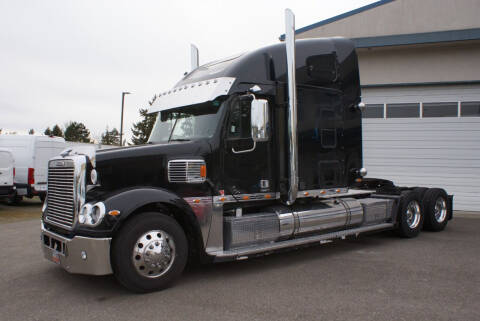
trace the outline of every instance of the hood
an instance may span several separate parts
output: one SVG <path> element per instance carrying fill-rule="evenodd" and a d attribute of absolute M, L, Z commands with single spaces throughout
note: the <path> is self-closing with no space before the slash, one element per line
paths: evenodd
<path fill-rule="evenodd" d="M 102 190 L 107 191 L 111 191 L 134 186 L 145 186 L 168 187 L 167 171 L 168 161 L 172 159 L 197 158 L 207 159 L 211 152 L 211 147 L 207 140 L 196 140 L 198 141 L 178 142 L 174 142 L 166 144 L 158 144 L 135 146 L 103 150 L 97 151 L 96 158 L 96 168 L 98 173 L 99 181 Z"/>

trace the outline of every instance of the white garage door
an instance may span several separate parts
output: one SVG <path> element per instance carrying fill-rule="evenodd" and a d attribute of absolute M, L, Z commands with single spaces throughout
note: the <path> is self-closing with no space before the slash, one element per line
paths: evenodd
<path fill-rule="evenodd" d="M 375 88 L 363 90 L 363 100 L 367 105 L 363 121 L 364 155 L 364 165 L 368 170 L 368 176 L 391 179 L 398 185 L 411 186 L 442 187 L 450 194 L 454 194 L 454 210 L 480 211 L 480 86 L 470 86 L 411 88 Z"/>

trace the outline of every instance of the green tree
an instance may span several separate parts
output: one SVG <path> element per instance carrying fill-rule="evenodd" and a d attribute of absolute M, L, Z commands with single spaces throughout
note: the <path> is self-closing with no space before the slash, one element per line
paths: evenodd
<path fill-rule="evenodd" d="M 90 133 L 83 123 L 70 121 L 70 122 L 66 124 L 65 129 L 64 137 L 66 141 L 91 143 L 90 137 Z"/>
<path fill-rule="evenodd" d="M 48 128 L 46 130 L 45 128 L 44 135 L 48 136 L 52 136 L 52 129 L 51 131 L 50 127 L 46 127 Z"/>
<path fill-rule="evenodd" d="M 64 136 L 63 132 L 59 126 L 60 125 L 55 124 L 55 125 L 52 130 L 51 132 L 53 136 L 59 137 L 63 137 Z"/>
<path fill-rule="evenodd" d="M 107 126 L 106 130 L 101 136 L 101 143 L 107 145 L 120 145 L 120 141 L 118 129 L 114 128 L 110 131 Z"/>
<path fill-rule="evenodd" d="M 143 119 L 140 121 L 134 124 L 131 130 L 133 135 L 132 140 L 132 145 L 146 144 L 151 132 L 156 119 L 156 114 L 148 114 L 148 109 L 142 109 L 142 107 L 139 111 L 140 115 Z M 151 103 L 149 102 L 150 105 L 153 104 L 153 100 Z"/>
<path fill-rule="evenodd" d="M 35 133 L 34 129 L 33 128 L 29 130 L 28 134 L 30 135 L 34 135 Z"/>

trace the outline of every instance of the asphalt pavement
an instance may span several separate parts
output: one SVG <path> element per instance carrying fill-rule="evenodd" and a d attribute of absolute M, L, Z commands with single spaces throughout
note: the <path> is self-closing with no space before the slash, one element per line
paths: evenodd
<path fill-rule="evenodd" d="M 38 218 L 28 220 L 22 216 L 21 220 L 11 223 L 0 222 L 0 320 L 480 320 L 480 218 L 458 217 L 451 221 L 445 231 L 439 233 L 423 232 L 415 239 L 400 239 L 389 232 L 367 236 L 249 260 L 208 265 L 188 268 L 181 279 L 172 287 L 160 292 L 140 295 L 131 293 L 120 286 L 113 276 L 97 277 L 70 274 L 43 258 L 40 248 L 40 223 Z"/>

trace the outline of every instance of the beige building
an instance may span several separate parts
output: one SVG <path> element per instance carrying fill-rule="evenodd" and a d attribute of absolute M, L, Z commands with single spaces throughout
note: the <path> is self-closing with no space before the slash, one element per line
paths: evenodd
<path fill-rule="evenodd" d="M 366 105 L 364 112 L 364 163 L 369 171 L 369 176 L 390 178 L 400 185 L 427 186 L 441 186 L 454 195 L 455 210 L 480 210 L 480 0 L 383 0 L 296 30 L 297 39 L 320 37 L 341 36 L 351 38 L 356 45 L 358 52 L 363 101 Z"/>

